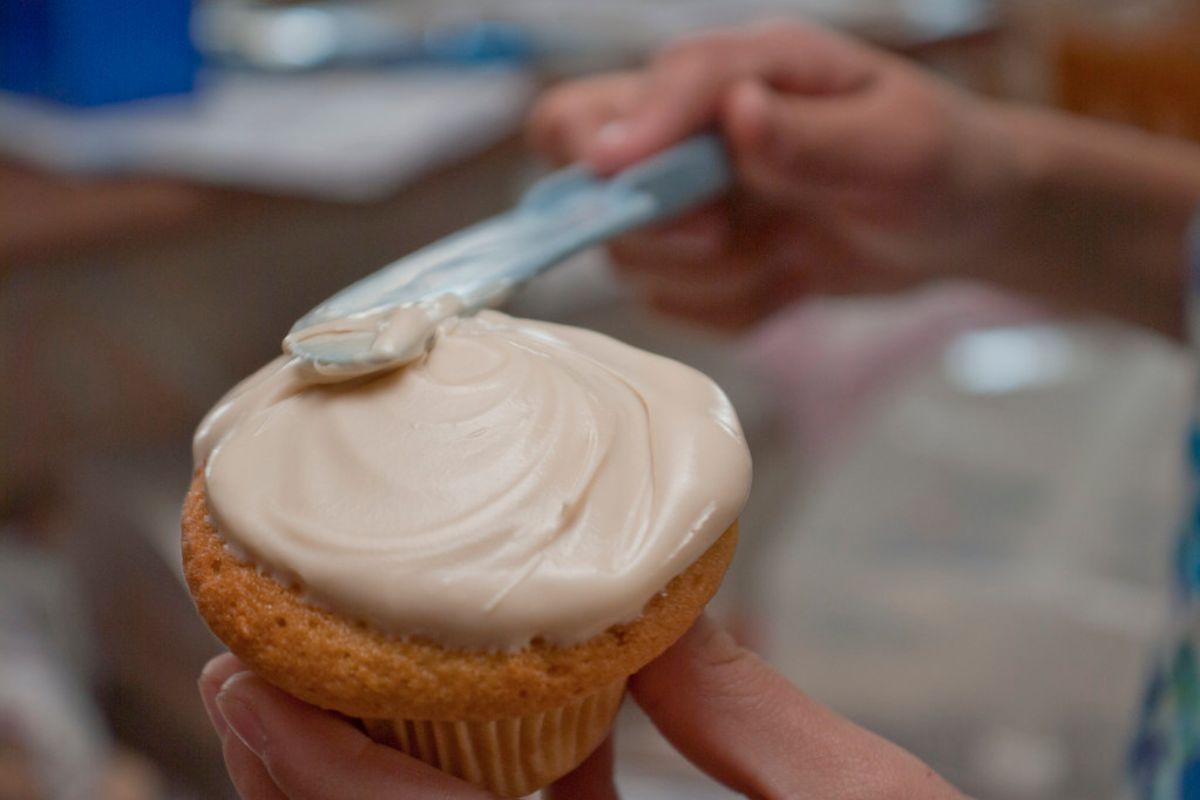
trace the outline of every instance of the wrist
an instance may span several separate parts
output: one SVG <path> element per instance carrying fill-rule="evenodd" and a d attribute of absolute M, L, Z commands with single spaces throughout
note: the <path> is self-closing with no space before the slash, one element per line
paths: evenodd
<path fill-rule="evenodd" d="M 987 268 L 987 280 L 1073 310 L 1104 314 L 1175 336 L 1181 335 L 1186 266 L 1186 233 L 1200 196 L 1200 149 L 1183 142 L 1048 110 L 1018 108 L 989 102 L 986 111 L 998 138 L 1011 152 L 1011 177 L 1004 192 L 1002 233 Z"/>
<path fill-rule="evenodd" d="M 1003 286 L 1012 280 L 1014 269 L 1023 258 L 1013 259 L 1016 243 L 1030 239 L 1030 219 L 1039 216 L 1033 211 L 1039 180 L 1041 155 L 1033 142 L 1028 141 L 1010 105 L 984 98 L 968 97 L 960 129 L 961 151 L 957 156 L 960 185 L 955 194 L 966 197 L 965 212 L 977 221 L 969 226 L 982 232 L 971 243 L 976 249 L 956 271 L 958 276 Z"/>

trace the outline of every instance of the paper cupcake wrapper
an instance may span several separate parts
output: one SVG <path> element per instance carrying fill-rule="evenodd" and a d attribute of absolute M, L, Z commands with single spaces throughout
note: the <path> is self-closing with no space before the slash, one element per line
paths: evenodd
<path fill-rule="evenodd" d="M 606 737 L 621 703 L 627 682 L 624 678 L 566 706 L 516 718 L 480 721 L 363 720 L 366 730 L 373 739 L 398 749 L 439 769 L 505 797 L 521 797 L 532 793 L 565 774 L 582 762 Z"/>

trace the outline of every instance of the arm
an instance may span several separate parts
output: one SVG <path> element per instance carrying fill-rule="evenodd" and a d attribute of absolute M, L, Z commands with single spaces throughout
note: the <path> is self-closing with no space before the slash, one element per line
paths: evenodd
<path fill-rule="evenodd" d="M 1046 111 L 999 107 L 990 110 L 1019 147 L 1022 180 L 1009 247 L 1020 257 L 990 266 L 990 276 L 997 284 L 1042 298 L 1068 308 L 1100 312 L 1177 337 L 1182 338 L 1189 220 L 1200 204 L 1200 148 L 1133 130 Z"/>

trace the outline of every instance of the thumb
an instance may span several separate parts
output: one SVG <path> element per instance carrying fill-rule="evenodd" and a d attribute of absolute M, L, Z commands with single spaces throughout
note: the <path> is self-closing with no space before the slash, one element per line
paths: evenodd
<path fill-rule="evenodd" d="M 756 80 L 802 96 L 836 96 L 855 93 L 869 83 L 879 66 L 880 54 L 854 40 L 818 26 L 775 23 L 689 36 L 670 44 L 657 54 L 643 76 L 640 91 L 632 98 L 628 112 L 599 131 L 588 152 L 588 161 L 603 174 L 611 173 L 717 121 L 719 111 L 729 90 L 742 80 Z"/>
<path fill-rule="evenodd" d="M 394 749 L 375 743 L 346 720 L 295 699 L 247 671 L 230 676 L 214 699 L 225 722 L 242 743 L 261 761 L 274 784 L 290 800 L 334 800 L 351 797 L 362 800 L 415 796 L 432 800 L 482 800 L 493 796 Z"/>
<path fill-rule="evenodd" d="M 925 765 L 904 750 L 860 728 L 812 700 L 703 616 L 686 636 L 632 679 L 631 693 L 671 744 L 705 772 L 738 792 L 762 798 L 829 797 L 869 800 L 894 797 L 957 798 L 963 797 Z"/>

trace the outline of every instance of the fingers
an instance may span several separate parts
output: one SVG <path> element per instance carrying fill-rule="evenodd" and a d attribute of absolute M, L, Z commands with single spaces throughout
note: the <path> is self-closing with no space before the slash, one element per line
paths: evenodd
<path fill-rule="evenodd" d="M 743 80 L 758 80 L 783 92 L 825 96 L 858 91 L 870 82 L 885 57 L 854 40 L 815 26 L 794 23 L 763 25 L 687 38 L 663 49 L 643 72 L 607 75 L 570 82 L 547 92 L 530 115 L 530 145 L 552 161 L 562 163 L 587 158 L 602 174 L 615 171 L 701 129 L 717 124 L 728 91 Z"/>
<path fill-rule="evenodd" d="M 910 754 L 839 717 L 790 685 L 785 679 L 703 617 L 688 634 L 633 679 L 630 691 L 667 739 L 699 767 L 740 793 L 763 798 L 834 797 L 850 800 L 871 800 L 895 797 L 962 798 L 959 794 Z"/>
<path fill-rule="evenodd" d="M 614 753 L 611 735 L 581 764 L 570 773 L 542 791 L 542 800 L 617 800 L 617 794 L 613 780 Z"/>
<path fill-rule="evenodd" d="M 227 771 L 233 784 L 242 800 L 288 800 L 287 796 L 276 786 L 262 761 L 242 741 L 238 736 L 230 734 L 223 737 L 223 755 Z"/>
<path fill-rule="evenodd" d="M 630 110 L 642 78 L 634 73 L 616 73 L 571 82 L 549 90 L 538 101 L 529 117 L 528 134 L 530 147 L 554 164 L 565 164 L 580 159 L 598 133 L 606 124 Z"/>
<path fill-rule="evenodd" d="M 224 741 L 229 728 L 216 704 L 216 696 L 225 682 L 234 675 L 247 669 L 243 663 L 230 653 L 223 653 L 209 661 L 202 671 L 198 684 L 203 703 L 211 723 L 219 738 Z"/>
<path fill-rule="evenodd" d="M 882 57 L 856 41 L 817 27 L 791 24 L 762 26 L 686 39 L 662 51 L 646 72 L 629 112 L 597 133 L 584 155 L 602 173 L 612 172 L 649 155 L 686 136 L 717 123 L 728 90 L 746 79 L 757 79 L 782 91 L 812 95 L 832 95 L 856 91 L 870 82 Z"/>
<path fill-rule="evenodd" d="M 665 314 L 710 328 L 733 331 L 743 330 L 796 299 L 804 288 L 801 274 L 794 268 L 794 249 L 785 255 L 777 246 L 776 211 L 762 207 L 751 207 L 743 197 L 733 197 L 670 224 L 626 236 L 609 244 L 609 251 L 615 270 L 653 307 Z"/>
<path fill-rule="evenodd" d="M 877 198 L 920 196 L 941 179 L 954 156 L 953 139 L 970 101 L 909 64 L 822 28 L 795 24 L 756 27 L 689 38 L 664 49 L 642 73 L 607 76 L 568 84 L 551 92 L 534 113 L 531 139 L 540 150 L 557 161 L 588 160 L 601 174 L 616 171 L 701 129 L 719 126 L 729 142 L 741 187 L 783 200 L 838 199 L 839 192 L 869 206 Z M 903 202 L 887 211 L 907 213 Z"/>
<path fill-rule="evenodd" d="M 834 102 L 826 98 L 788 94 L 756 80 L 743 80 L 731 89 L 720 114 L 742 186 L 785 202 L 823 197 L 825 202 L 886 197 L 919 197 L 945 178 L 943 173 L 955 156 L 954 135 L 970 100 L 918 71 L 897 65 L 880 78 L 873 90 Z"/>
<path fill-rule="evenodd" d="M 610 253 L 622 268 L 629 267 L 630 271 L 667 278 L 693 281 L 710 277 L 719 277 L 725 272 L 724 262 L 732 252 L 732 234 L 728 203 L 706 207 L 666 224 L 628 234 L 610 243 Z"/>
<path fill-rule="evenodd" d="M 231 731 L 261 760 L 274 783 L 289 800 L 329 800 L 346 797 L 374 800 L 406 795 L 439 800 L 478 800 L 491 795 L 390 748 L 375 743 L 345 720 L 297 700 L 250 673 L 242 672 L 227 680 L 215 700 Z"/>
<path fill-rule="evenodd" d="M 199 680 L 200 693 L 215 729 L 222 740 L 227 769 L 243 800 L 330 800 L 346 797 L 366 799 L 417 796 L 434 800 L 480 800 L 491 795 L 388 747 L 376 744 L 344 719 L 297 700 L 246 671 L 244 663 L 226 653 L 209 662 Z"/>
<path fill-rule="evenodd" d="M 848 178 L 871 173 L 859 143 L 864 134 L 877 138 L 877 125 L 869 124 L 864 128 L 860 113 L 844 104 L 831 104 L 823 100 L 791 97 L 774 91 L 758 81 L 743 81 L 730 91 L 723 113 L 728 142 L 742 183 L 758 193 L 787 200 L 806 199 L 818 192 L 830 193 Z M 874 173 L 877 180 L 884 176 Z"/>
<path fill-rule="evenodd" d="M 643 262 L 627 263 L 615 261 L 615 265 L 640 297 L 659 312 L 711 329 L 737 331 L 750 327 L 796 297 L 798 287 L 788 274 L 771 270 L 759 270 L 733 258 L 704 262 L 696 275 L 689 277 L 686 271 L 689 262 L 655 262 L 655 270 L 643 268 Z"/>
<path fill-rule="evenodd" d="M 231 654 L 225 653 L 211 660 L 202 671 L 198 684 L 203 703 L 216 733 L 222 742 L 223 755 L 227 771 L 242 800 L 286 800 L 286 796 L 275 785 L 261 760 L 235 735 L 231 735 L 229 727 L 216 704 L 216 696 L 228 679 L 246 669 L 245 665 Z"/>

